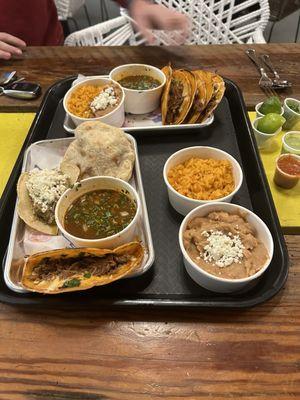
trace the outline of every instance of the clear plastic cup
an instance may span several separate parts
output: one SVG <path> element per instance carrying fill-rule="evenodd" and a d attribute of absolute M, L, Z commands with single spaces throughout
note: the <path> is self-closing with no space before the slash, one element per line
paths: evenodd
<path fill-rule="evenodd" d="M 255 119 L 252 124 L 253 131 L 256 139 L 257 145 L 259 149 L 265 149 L 265 148 L 270 140 L 275 137 L 281 132 L 282 128 L 281 126 L 278 130 L 271 134 L 264 133 L 258 130 L 257 127 L 258 121 L 264 117 L 260 117 Z"/>
<path fill-rule="evenodd" d="M 262 102 L 258 103 L 255 107 L 256 114 L 256 118 L 262 117 L 266 115 L 264 114 L 262 114 L 259 110 L 263 103 L 264 102 Z M 281 106 L 281 111 L 280 115 L 282 115 L 283 117 L 284 112 L 284 108 L 282 107 Z"/>
<path fill-rule="evenodd" d="M 300 113 L 297 112 L 293 110 L 288 106 L 288 102 L 293 102 L 293 103 L 298 105 L 298 106 L 300 110 L 300 101 L 296 99 L 292 98 L 286 98 L 284 101 L 284 106 L 283 104 L 284 111 L 284 115 L 283 115 L 286 120 L 285 124 L 283 125 L 283 129 L 286 130 L 293 130 L 293 129 L 298 122 L 300 122 Z"/>
<path fill-rule="evenodd" d="M 281 152 L 282 154 L 287 153 L 293 154 L 300 155 L 300 131 L 288 131 L 282 138 L 282 147 Z"/>

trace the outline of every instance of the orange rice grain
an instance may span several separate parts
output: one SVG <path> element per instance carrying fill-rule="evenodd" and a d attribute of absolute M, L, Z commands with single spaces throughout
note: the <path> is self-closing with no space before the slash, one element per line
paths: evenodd
<path fill-rule="evenodd" d="M 214 200 L 230 194 L 234 190 L 235 186 L 231 162 L 227 160 L 205 159 L 198 158 L 191 158 L 182 163 L 181 163 L 170 169 L 168 173 L 168 181 L 175 190 L 181 194 L 190 198 L 200 200 Z"/>

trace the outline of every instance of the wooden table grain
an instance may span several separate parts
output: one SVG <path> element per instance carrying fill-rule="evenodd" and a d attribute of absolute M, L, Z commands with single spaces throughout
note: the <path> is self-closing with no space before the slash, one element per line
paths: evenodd
<path fill-rule="evenodd" d="M 264 304 L 248 310 L 195 310 L 181 309 L 155 310 L 146 308 L 136 309 L 103 309 L 82 312 L 77 310 L 21 308 L 0 304 L 0 399 L 8 400 L 31 399 L 143 400 L 152 399 L 217 399 L 271 400 L 300 399 L 300 236 L 286 236 L 291 264 L 289 277 L 284 289 L 272 299 Z M 244 54 L 245 46 L 192 46 L 176 48 L 28 48 L 23 60 L 1 62 L 0 71 L 13 68 L 30 80 L 42 82 L 43 91 L 58 79 L 81 72 L 91 74 L 106 73 L 113 67 L 124 62 L 144 62 L 161 66 L 170 60 L 176 66 L 202 67 L 213 69 L 237 82 L 243 91 L 247 106 L 251 109 L 263 96 L 257 85 L 257 72 Z M 254 46 L 273 55 L 282 74 L 293 82 L 293 88 L 285 94 L 300 97 L 300 83 L 298 79 L 300 68 L 300 45 L 276 45 Z M 0 111 L 13 111 L 36 110 L 40 102 L 22 102 L 0 97 Z"/>
<path fill-rule="evenodd" d="M 254 65 L 248 58 L 244 51 L 250 46 L 244 45 L 214 45 L 208 46 L 152 47 L 91 47 L 87 48 L 55 47 L 29 47 L 20 59 L 9 61 L 1 61 L 0 66 L 0 72 L 8 70 L 17 70 L 19 76 L 24 76 L 27 80 L 41 83 L 44 94 L 46 89 L 58 80 L 80 73 L 89 75 L 102 74 L 108 74 L 111 69 L 121 64 L 140 62 L 162 67 L 170 61 L 177 68 L 183 67 L 198 68 L 203 68 L 215 71 L 237 83 L 243 92 L 246 103 L 249 109 L 253 109 L 256 104 L 264 98 L 264 94 L 258 85 L 259 73 Z M 281 44 L 255 45 L 258 52 L 270 54 L 275 65 L 284 78 L 292 81 L 293 87 L 282 92 L 284 97 L 293 96 L 300 93 L 300 82 L 299 78 L 300 64 L 300 44 Z M 13 111 L 21 109 L 25 111 L 36 111 L 40 103 L 41 99 L 34 101 L 21 101 L 2 97 L 0 99 L 0 111 Z"/>

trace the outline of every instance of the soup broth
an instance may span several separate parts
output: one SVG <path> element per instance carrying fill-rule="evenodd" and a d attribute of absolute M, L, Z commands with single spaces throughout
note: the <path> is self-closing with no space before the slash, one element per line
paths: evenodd
<path fill-rule="evenodd" d="M 119 84 L 125 88 L 129 89 L 140 90 L 147 90 L 155 88 L 161 85 L 160 81 L 147 75 L 134 75 L 136 76 L 131 75 L 133 76 L 128 76 L 123 78 L 119 80 Z"/>
<path fill-rule="evenodd" d="M 121 231 L 129 225 L 136 213 L 137 208 L 135 202 L 130 199 L 124 192 L 108 189 L 103 189 L 86 193 L 73 202 L 66 212 L 64 219 L 64 228 L 72 235 L 85 239 L 96 239 L 105 238 L 113 235 Z"/>

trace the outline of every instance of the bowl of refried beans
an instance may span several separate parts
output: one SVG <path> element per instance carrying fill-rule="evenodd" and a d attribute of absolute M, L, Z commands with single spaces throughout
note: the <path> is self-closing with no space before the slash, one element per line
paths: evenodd
<path fill-rule="evenodd" d="M 191 278 L 202 287 L 215 292 L 226 293 L 234 292 L 251 286 L 267 269 L 272 259 L 274 246 L 272 236 L 266 224 L 253 212 L 239 205 L 221 202 L 217 202 L 213 204 L 204 204 L 191 211 L 183 220 L 179 232 L 179 241 L 185 267 Z"/>

